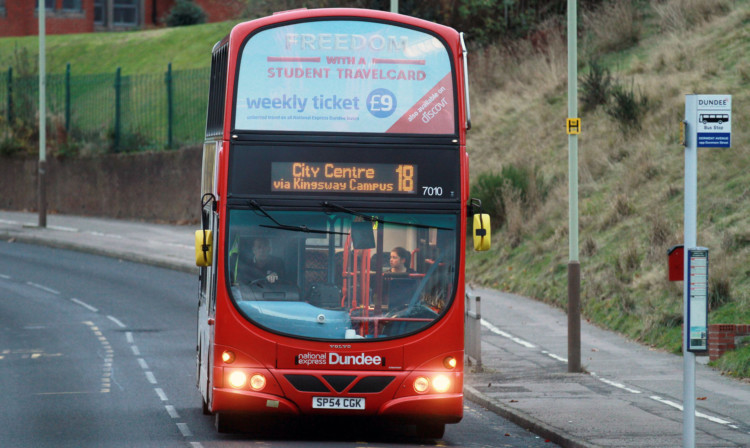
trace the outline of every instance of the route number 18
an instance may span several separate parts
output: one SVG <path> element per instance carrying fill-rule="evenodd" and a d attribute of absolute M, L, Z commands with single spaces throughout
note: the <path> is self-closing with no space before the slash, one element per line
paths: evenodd
<path fill-rule="evenodd" d="M 399 165 L 396 169 L 398 176 L 398 192 L 414 192 L 414 165 Z"/>

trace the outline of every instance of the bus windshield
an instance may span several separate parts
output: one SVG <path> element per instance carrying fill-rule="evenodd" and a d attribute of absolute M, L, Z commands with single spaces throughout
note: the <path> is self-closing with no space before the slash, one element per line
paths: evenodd
<path fill-rule="evenodd" d="M 456 230 L 459 218 L 458 214 L 384 213 L 354 213 L 348 210 L 293 211 L 232 209 L 229 214 L 227 264 L 231 295 L 235 306 L 246 319 L 263 328 L 280 334 L 320 340 L 369 339 L 393 338 L 417 332 L 431 325 L 448 310 L 455 290 L 457 250 Z"/>

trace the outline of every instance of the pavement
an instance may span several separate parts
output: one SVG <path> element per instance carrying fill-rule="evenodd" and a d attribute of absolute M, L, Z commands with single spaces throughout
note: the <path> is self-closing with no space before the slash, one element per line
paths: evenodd
<path fill-rule="evenodd" d="M 465 370 L 465 397 L 563 447 L 683 447 L 683 357 L 648 348 L 583 321 L 581 328 L 581 359 L 585 373 L 567 373 L 567 317 L 563 311 L 534 300 L 490 289 L 474 288 L 467 284 L 468 295 L 481 298 L 481 368 L 476 362 Z M 38 226 L 38 214 L 0 211 L 0 240 L 29 243 L 82 251 L 196 274 L 193 245 L 195 226 L 182 226 L 86 217 L 48 215 L 45 229 Z M 697 358 L 695 391 L 696 400 L 695 447 L 750 447 L 750 383 L 725 377 L 705 364 L 705 358 Z"/>

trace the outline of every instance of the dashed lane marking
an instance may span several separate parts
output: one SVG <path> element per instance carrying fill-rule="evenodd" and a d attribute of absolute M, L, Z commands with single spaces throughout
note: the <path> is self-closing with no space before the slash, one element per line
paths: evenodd
<path fill-rule="evenodd" d="M 168 401 L 168 398 L 165 393 L 161 388 L 155 388 L 154 390 L 161 400 L 162 401 Z"/>
<path fill-rule="evenodd" d="M 40 284 L 39 284 L 29 281 L 25 283 L 28 285 L 44 291 L 55 295 L 59 295 L 62 294 L 58 291 Z"/>
<path fill-rule="evenodd" d="M 176 423 L 177 427 L 184 437 L 192 437 L 193 435 L 186 423 Z"/>
<path fill-rule="evenodd" d="M 87 309 L 92 312 L 97 313 L 98 309 L 76 298 L 71 298 L 70 300 L 75 303 Z"/>
<path fill-rule="evenodd" d="M 110 315 L 108 315 L 107 318 L 109 319 L 117 325 L 122 328 L 125 328 L 126 326 L 126 325 L 116 318 Z"/>
<path fill-rule="evenodd" d="M 165 405 L 165 409 L 172 419 L 177 419 L 180 417 L 178 413 L 173 405 Z"/>

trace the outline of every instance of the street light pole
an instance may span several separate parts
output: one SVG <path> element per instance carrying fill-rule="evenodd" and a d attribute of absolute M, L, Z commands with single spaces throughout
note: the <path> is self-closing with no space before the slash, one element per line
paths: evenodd
<path fill-rule="evenodd" d="M 46 219 L 46 185 L 45 181 L 46 167 L 46 57 L 45 36 L 46 32 L 45 25 L 45 20 L 46 4 L 45 0 L 38 0 L 38 7 L 39 29 L 39 152 L 38 175 L 38 206 L 39 214 L 38 225 L 43 228 L 47 226 Z"/>
<path fill-rule="evenodd" d="M 580 121 L 578 117 L 577 92 L 577 0 L 568 0 L 568 28 L 567 32 L 568 54 L 568 120 L 577 120 L 577 132 L 571 132 L 570 125 L 568 130 L 569 156 L 569 252 L 568 275 L 568 373 L 581 373 L 580 308 L 580 272 L 578 230 L 578 134 L 580 130 Z"/>

